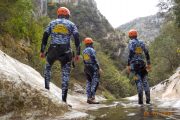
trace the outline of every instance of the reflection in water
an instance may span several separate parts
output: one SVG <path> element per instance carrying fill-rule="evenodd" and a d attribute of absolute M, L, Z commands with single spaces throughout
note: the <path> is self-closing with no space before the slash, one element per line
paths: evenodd
<path fill-rule="evenodd" d="M 137 104 L 137 101 L 131 101 L 123 100 L 123 99 L 117 102 L 110 101 L 106 103 L 104 103 L 112 107 L 102 108 L 95 111 L 88 111 L 89 114 L 93 116 L 95 116 L 91 118 L 97 120 L 166 120 L 164 119 L 171 120 L 176 120 L 180 119 L 180 111 L 176 109 L 166 108 L 159 108 L 157 107 L 158 101 L 156 104 L 150 105 L 145 105 L 141 106 Z"/>

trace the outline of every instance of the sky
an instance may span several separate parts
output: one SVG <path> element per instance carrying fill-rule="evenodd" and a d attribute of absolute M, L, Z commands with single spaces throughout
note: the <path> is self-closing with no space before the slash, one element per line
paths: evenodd
<path fill-rule="evenodd" d="M 159 1 L 160 0 L 95 0 L 97 4 L 97 6 L 100 11 L 108 20 L 114 28 L 115 28 L 121 25 L 131 21 L 136 18 L 143 17 L 147 16 L 152 15 L 158 12 L 158 7 L 156 7 Z"/>

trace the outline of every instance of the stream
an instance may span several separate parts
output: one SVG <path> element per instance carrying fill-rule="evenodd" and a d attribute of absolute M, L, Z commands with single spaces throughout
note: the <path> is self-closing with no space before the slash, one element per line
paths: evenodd
<path fill-rule="evenodd" d="M 145 104 L 141 106 L 137 104 L 137 101 L 131 101 L 123 99 L 116 101 L 108 101 L 102 104 L 106 104 L 108 106 L 106 107 L 95 110 L 90 110 L 86 112 L 91 115 L 90 119 L 101 120 L 180 120 L 180 109 L 160 107 L 158 106 L 162 103 L 159 101 L 153 101 L 153 104 L 151 105 L 147 105 Z"/>

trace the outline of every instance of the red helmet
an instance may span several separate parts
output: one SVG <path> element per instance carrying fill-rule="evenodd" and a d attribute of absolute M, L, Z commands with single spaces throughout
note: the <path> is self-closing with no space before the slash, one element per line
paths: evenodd
<path fill-rule="evenodd" d="M 60 7 L 57 11 L 57 15 L 59 16 L 63 15 L 64 16 L 70 16 L 70 12 L 68 8 L 64 7 Z"/>
<path fill-rule="evenodd" d="M 128 32 L 129 37 L 137 37 L 137 33 L 138 35 L 137 30 L 133 29 L 132 29 Z"/>
<path fill-rule="evenodd" d="M 91 38 L 86 38 L 82 41 L 84 41 L 84 44 L 92 44 L 93 43 L 93 39 Z"/>

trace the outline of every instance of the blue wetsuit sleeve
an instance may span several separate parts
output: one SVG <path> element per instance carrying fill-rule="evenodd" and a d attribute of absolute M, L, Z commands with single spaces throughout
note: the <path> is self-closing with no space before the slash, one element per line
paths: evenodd
<path fill-rule="evenodd" d="M 50 22 L 49 25 L 46 27 L 45 32 L 50 35 L 52 31 L 51 28 L 51 27 L 52 26 Z"/>
<path fill-rule="evenodd" d="M 47 32 L 44 32 L 42 40 L 41 49 L 40 53 L 41 52 L 44 52 L 46 47 L 49 35 Z"/>
<path fill-rule="evenodd" d="M 151 64 L 150 61 L 150 57 L 149 52 L 144 43 L 142 43 L 142 47 L 146 58 L 147 64 Z"/>
<path fill-rule="evenodd" d="M 133 47 L 132 43 L 128 43 L 130 44 L 128 45 L 129 51 L 128 62 L 128 66 L 129 66 L 132 59 L 134 53 L 133 52 Z"/>
<path fill-rule="evenodd" d="M 47 44 L 48 38 L 50 36 L 51 32 L 51 24 L 50 22 L 48 26 L 47 26 L 43 35 L 42 41 L 41 48 L 40 52 L 44 52 Z"/>
<path fill-rule="evenodd" d="M 75 42 L 76 51 L 76 55 L 80 55 L 81 47 L 81 43 L 79 37 L 79 35 L 77 27 L 73 24 L 72 27 L 72 32 Z"/>
<path fill-rule="evenodd" d="M 76 51 L 76 55 L 80 55 L 81 47 L 79 36 L 79 33 L 75 33 L 77 34 L 73 34 L 73 35 L 75 42 Z"/>
<path fill-rule="evenodd" d="M 93 60 L 99 70 L 100 67 L 99 66 L 99 63 L 96 57 L 96 52 L 94 50 L 92 53 L 92 62 Z"/>
<path fill-rule="evenodd" d="M 128 61 L 128 67 L 130 64 L 131 59 L 132 60 L 133 53 L 134 52 L 130 50 L 129 52 Z"/>

